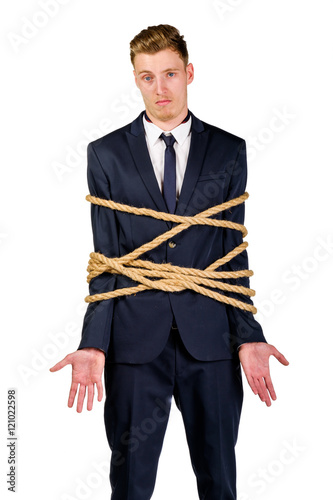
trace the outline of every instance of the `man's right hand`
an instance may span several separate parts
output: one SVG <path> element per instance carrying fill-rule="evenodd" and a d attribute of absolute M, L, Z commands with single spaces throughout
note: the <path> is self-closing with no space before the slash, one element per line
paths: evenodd
<path fill-rule="evenodd" d="M 77 412 L 81 413 L 83 406 L 84 400 L 86 393 L 87 388 L 88 390 L 87 403 L 87 410 L 91 410 L 93 406 L 94 392 L 94 386 L 97 385 L 98 398 L 97 396 L 98 402 L 102 400 L 103 394 L 102 375 L 105 363 L 105 355 L 103 351 L 95 348 L 84 348 L 69 354 L 50 369 L 51 373 L 57 371 L 70 363 L 72 366 L 72 381 L 69 395 L 68 404 L 70 408 L 73 406 L 78 387 L 80 385 L 77 402 Z"/>

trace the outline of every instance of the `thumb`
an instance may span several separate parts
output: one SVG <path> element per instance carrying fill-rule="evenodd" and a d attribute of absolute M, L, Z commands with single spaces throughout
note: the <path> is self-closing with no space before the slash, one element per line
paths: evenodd
<path fill-rule="evenodd" d="M 289 365 L 289 361 L 287 360 L 283 354 L 276 349 L 275 348 L 275 352 L 273 354 L 276 359 L 282 364 L 286 366 Z"/>
<path fill-rule="evenodd" d="M 70 355 L 68 355 L 60 361 L 48 370 L 51 372 L 54 372 L 58 371 L 64 367 L 65 366 L 69 364 L 71 364 L 71 360 Z"/>

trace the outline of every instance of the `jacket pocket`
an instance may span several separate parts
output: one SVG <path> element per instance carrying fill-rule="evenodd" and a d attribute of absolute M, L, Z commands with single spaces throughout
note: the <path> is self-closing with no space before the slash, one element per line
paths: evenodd
<path fill-rule="evenodd" d="M 225 178 L 225 173 L 224 171 L 222 172 L 213 172 L 209 174 L 204 174 L 199 176 L 197 180 L 197 182 L 204 181 L 212 181 Z"/>

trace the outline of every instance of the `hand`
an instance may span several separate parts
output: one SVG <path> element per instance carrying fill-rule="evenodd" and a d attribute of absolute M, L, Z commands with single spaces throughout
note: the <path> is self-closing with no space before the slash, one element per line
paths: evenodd
<path fill-rule="evenodd" d="M 259 395 L 261 401 L 265 402 L 267 406 L 271 406 L 271 399 L 276 401 L 276 395 L 269 372 L 269 357 L 272 355 L 283 365 L 287 366 L 289 363 L 285 357 L 273 346 L 264 342 L 249 342 L 241 345 L 239 349 L 239 358 L 248 382 L 255 395 Z"/>
<path fill-rule="evenodd" d="M 87 410 L 91 410 L 93 406 L 94 390 L 94 386 L 96 383 L 98 394 L 98 401 L 102 400 L 103 394 L 102 375 L 105 362 L 105 355 L 103 351 L 95 348 L 84 348 L 67 355 L 64 359 L 59 362 L 50 369 L 51 373 L 57 371 L 70 363 L 72 366 L 72 380 L 68 402 L 68 406 L 72 408 L 79 384 L 80 386 L 78 393 L 77 406 L 77 412 L 81 412 L 83 407 L 84 399 L 86 394 L 86 390 L 88 387 Z"/>

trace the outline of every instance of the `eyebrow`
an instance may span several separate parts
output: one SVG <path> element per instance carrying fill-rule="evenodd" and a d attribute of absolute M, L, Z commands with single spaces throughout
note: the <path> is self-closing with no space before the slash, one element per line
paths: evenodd
<path fill-rule="evenodd" d="M 169 68 L 167 69 L 162 71 L 162 73 L 165 72 L 172 72 L 179 71 L 179 68 Z M 138 75 L 139 75 L 143 73 L 153 73 L 149 70 L 143 70 L 138 73 Z"/>

